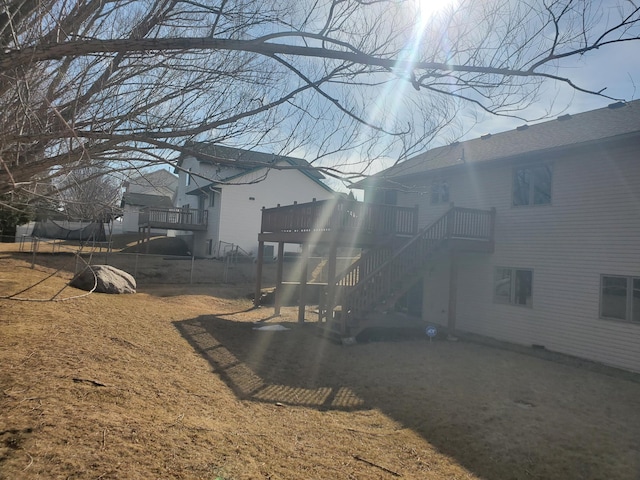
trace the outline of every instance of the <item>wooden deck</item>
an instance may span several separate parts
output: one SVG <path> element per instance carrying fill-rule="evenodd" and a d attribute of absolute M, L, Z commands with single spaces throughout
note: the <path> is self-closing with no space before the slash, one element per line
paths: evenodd
<path fill-rule="evenodd" d="M 260 298 L 264 242 L 278 242 L 278 261 L 275 314 L 280 313 L 282 283 L 282 260 L 285 243 L 298 243 L 302 245 L 299 291 L 299 321 L 304 323 L 305 289 L 308 278 L 308 259 L 311 245 L 326 243 L 330 246 L 327 267 L 329 281 L 319 306 L 319 322 L 332 326 L 338 324 L 341 336 L 353 335 L 375 323 L 372 319 L 382 313 L 387 314 L 393 306 L 424 274 L 431 259 L 445 251 L 450 253 L 450 270 L 449 327 L 455 331 L 456 260 L 459 252 L 477 252 L 492 253 L 494 249 L 495 209 L 485 210 L 453 207 L 433 223 L 418 231 L 418 209 L 414 208 L 370 204 L 347 200 L 337 200 L 294 205 L 263 210 L 261 231 L 259 238 L 255 299 Z M 347 245 L 366 248 L 360 258 L 339 275 L 336 271 L 337 247 Z M 342 313 L 336 318 L 336 310 Z"/>
<path fill-rule="evenodd" d="M 316 244 L 333 243 L 340 245 L 367 246 L 379 244 L 397 236 L 411 237 L 418 232 L 418 207 L 403 207 L 366 203 L 353 200 L 340 199 L 311 202 L 267 209 L 262 210 L 262 224 L 259 242 L 279 242 L 303 244 L 309 242 Z"/>
<path fill-rule="evenodd" d="M 139 219 L 138 224 L 140 229 L 147 228 L 154 228 L 178 230 L 203 231 L 207 229 L 208 219 L 208 210 L 201 210 L 177 208 L 164 209 L 158 208 L 145 208 L 139 214 Z"/>

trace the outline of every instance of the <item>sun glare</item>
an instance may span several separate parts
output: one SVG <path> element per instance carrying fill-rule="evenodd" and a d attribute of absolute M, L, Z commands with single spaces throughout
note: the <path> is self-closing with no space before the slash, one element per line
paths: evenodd
<path fill-rule="evenodd" d="M 454 5 L 458 0 L 413 0 L 416 9 L 418 13 L 423 20 L 427 19 L 434 14 L 446 8 Z"/>

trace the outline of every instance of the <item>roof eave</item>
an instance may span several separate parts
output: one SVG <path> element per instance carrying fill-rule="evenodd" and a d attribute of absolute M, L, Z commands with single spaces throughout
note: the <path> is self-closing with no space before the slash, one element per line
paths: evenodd
<path fill-rule="evenodd" d="M 585 149 L 591 150 L 593 147 L 600 146 L 608 147 L 612 144 L 632 140 L 640 139 L 640 130 L 638 131 L 577 143 L 526 152 L 515 155 L 502 156 L 479 162 L 466 162 L 412 173 L 407 175 L 387 176 L 383 176 L 384 172 L 381 172 L 373 176 L 355 183 L 349 188 L 364 189 L 373 187 L 384 188 L 385 186 L 371 185 L 377 182 L 383 181 L 387 184 L 386 188 L 392 188 L 389 182 L 404 185 L 408 179 L 423 179 L 452 172 L 463 169 L 491 166 L 501 163 L 515 163 L 531 161 L 536 157 L 547 156 Z"/>

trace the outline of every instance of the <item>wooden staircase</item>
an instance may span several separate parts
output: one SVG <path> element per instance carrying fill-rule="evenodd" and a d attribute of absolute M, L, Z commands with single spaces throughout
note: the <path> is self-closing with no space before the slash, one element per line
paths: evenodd
<path fill-rule="evenodd" d="M 332 330 L 344 337 L 354 336 L 372 324 L 374 318 L 379 317 L 381 313 L 392 309 L 397 301 L 418 281 L 423 277 L 428 263 L 437 255 L 448 250 L 493 252 L 493 245 L 495 210 L 482 210 L 452 207 L 448 212 L 407 240 L 398 238 L 366 252 L 328 286 L 324 304 L 319 308 L 320 322 L 324 323 Z"/>

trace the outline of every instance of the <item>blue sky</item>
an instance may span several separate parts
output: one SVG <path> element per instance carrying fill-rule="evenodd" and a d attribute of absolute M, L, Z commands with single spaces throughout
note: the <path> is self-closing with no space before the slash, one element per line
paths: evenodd
<path fill-rule="evenodd" d="M 557 73 L 562 76 L 569 77 L 579 86 L 587 89 L 600 90 L 606 87 L 605 94 L 628 101 L 640 98 L 640 42 L 628 42 L 610 46 L 583 56 L 571 63 L 567 62 Z M 495 116 L 488 114 L 479 114 L 477 110 L 469 106 L 468 116 L 462 115 L 462 125 L 465 132 L 459 140 L 468 140 L 489 133 L 494 134 L 513 129 L 525 123 L 532 124 L 547 121 L 565 113 L 573 114 L 605 107 L 614 101 L 609 99 L 576 91 L 566 85 L 549 81 L 544 86 L 538 101 L 529 108 L 518 113 L 523 119 Z M 445 134 L 434 139 L 431 148 L 447 144 L 451 141 L 452 135 Z M 339 190 L 345 189 L 337 182 L 330 182 L 331 186 Z M 361 199 L 361 192 L 355 191 L 357 198 Z M 375 162 L 382 167 L 386 162 Z M 546 119 L 539 118 L 547 115 Z"/>
<path fill-rule="evenodd" d="M 521 118 L 497 117 L 468 109 L 466 116 L 464 111 L 458 118 L 461 129 L 447 131 L 433 140 L 429 147 L 433 148 L 450 142 L 454 139 L 466 139 L 475 138 L 487 133 L 497 133 L 512 129 L 524 123 L 535 123 L 548 120 L 565 113 L 576 113 L 604 107 L 614 100 L 578 92 L 557 82 L 547 81 L 542 90 L 538 101 L 525 110 L 517 113 Z M 605 93 L 612 97 L 627 100 L 640 99 L 640 42 L 629 42 L 611 45 L 572 60 L 564 60 L 557 74 L 571 78 L 575 83 L 584 88 L 596 90 L 606 88 Z M 381 98 L 381 105 L 386 108 L 375 109 L 375 101 L 370 102 L 372 106 L 367 113 L 367 119 L 375 123 L 388 112 L 389 103 L 393 104 L 393 100 L 411 95 L 418 95 L 410 84 L 400 81 L 389 83 L 388 92 L 381 87 L 380 96 L 371 98 Z M 322 130 L 317 129 L 307 138 L 308 142 L 288 154 L 313 160 L 315 156 L 313 146 L 322 143 L 327 139 Z M 339 155 L 328 159 L 326 164 L 332 166 L 345 167 L 344 171 L 359 171 L 358 165 L 345 166 L 345 162 L 350 160 L 354 162 L 364 161 L 368 152 L 364 148 L 363 151 L 353 151 L 353 155 L 348 159 Z M 374 167 L 367 172 L 372 174 L 393 163 L 395 159 L 375 160 Z M 278 149 L 274 145 L 266 142 L 254 147 L 258 150 L 270 153 Z M 285 122 L 281 127 L 285 138 L 289 126 Z M 406 113 L 409 121 L 412 113 L 404 110 L 401 115 Z M 358 88 L 351 85 L 344 88 L 352 90 Z M 339 182 L 331 182 L 334 188 L 339 186 Z M 595 8 L 602 8 L 600 4 L 594 2 Z M 383 153 L 390 156 L 400 152 Z M 429 95 L 423 89 L 419 94 Z M 341 133 L 340 128 L 336 127 L 336 132 Z M 499 36 L 498 41 L 502 42 L 503 38 Z M 422 108 L 419 112 L 428 111 Z M 412 156 L 421 152 L 415 151 Z M 415 117 L 420 122 L 420 116 Z"/>
<path fill-rule="evenodd" d="M 560 70 L 557 74 L 571 77 L 579 86 L 595 90 L 599 90 L 606 87 L 605 94 L 628 101 L 640 98 L 640 42 L 627 42 L 598 50 L 584 56 Z M 607 106 L 612 100 L 575 91 L 565 85 L 549 82 L 545 87 L 539 101 L 527 110 L 520 113 L 527 119 L 534 119 L 544 114 L 547 109 L 551 109 L 552 117 L 566 113 L 574 114 Z M 514 128 L 526 122 L 518 119 L 502 118 L 484 114 L 474 126 L 472 121 L 468 123 L 469 133 L 464 136 L 465 139 L 478 137 L 487 133 L 497 133 Z"/>

